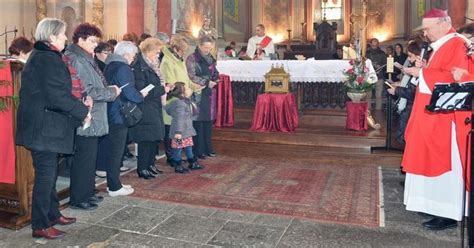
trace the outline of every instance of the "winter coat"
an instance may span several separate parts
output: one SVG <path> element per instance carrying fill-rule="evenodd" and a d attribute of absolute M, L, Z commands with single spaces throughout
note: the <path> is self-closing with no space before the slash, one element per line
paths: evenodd
<path fill-rule="evenodd" d="M 134 142 L 149 141 L 155 141 L 163 139 L 165 134 L 163 118 L 163 112 L 161 100 L 161 96 L 165 94 L 164 88 L 161 84 L 160 79 L 153 69 L 146 62 L 142 54 L 138 54 L 136 59 L 132 65 L 135 78 L 135 88 L 139 91 L 151 84 L 155 86 L 144 99 L 144 101 L 138 104 L 143 114 L 142 120 L 136 125 L 129 129 L 129 139 Z"/>
<path fill-rule="evenodd" d="M 190 79 L 195 83 L 206 87 L 202 90 L 200 98 L 199 107 L 199 114 L 195 121 L 211 121 L 211 100 L 213 89 L 208 87 L 209 81 L 213 81 L 217 82 L 219 78 L 219 74 L 216 68 L 216 60 L 210 56 L 206 59 L 200 52 L 197 46 L 195 52 L 188 56 L 186 63 L 188 74 Z"/>
<path fill-rule="evenodd" d="M 109 124 L 124 124 L 123 116 L 120 111 L 122 103 L 127 101 L 132 102 L 137 104 L 142 102 L 144 99 L 141 93 L 138 92 L 135 87 L 135 80 L 134 75 L 132 69 L 128 63 L 126 59 L 119 55 L 115 54 L 110 54 L 107 58 L 106 63 L 106 67 L 104 70 L 104 75 L 108 83 L 112 85 L 116 85 L 119 87 L 126 86 L 122 88 L 122 92 L 119 97 L 116 98 L 115 101 L 108 103 L 108 118 Z"/>
<path fill-rule="evenodd" d="M 181 82 L 185 83 L 185 85 L 193 90 L 197 89 L 196 88 L 192 81 L 189 78 L 185 62 L 174 55 L 168 47 L 163 47 L 162 51 L 164 55 L 162 62 L 161 60 L 160 70 L 161 74 L 167 84 L 168 83 L 173 84 L 177 82 Z M 164 110 L 163 112 L 164 122 L 167 126 L 171 124 L 171 117 Z"/>
<path fill-rule="evenodd" d="M 175 134 L 181 134 L 183 139 L 191 137 L 196 135 L 196 131 L 193 127 L 192 115 L 193 115 L 192 111 L 191 102 L 189 99 L 178 99 L 174 98 L 167 104 L 166 109 L 167 113 L 172 117 L 171 127 L 169 133 L 169 138 L 172 139 L 174 138 Z"/>
<path fill-rule="evenodd" d="M 105 78 L 103 79 L 103 75 L 98 75 L 101 73 L 92 56 L 75 44 L 73 44 L 68 46 L 65 53 L 70 59 L 72 64 L 76 69 L 80 80 L 87 93 L 93 100 L 94 104 L 91 112 L 92 116 L 91 126 L 85 130 L 81 127 L 77 128 L 77 135 L 89 137 L 99 137 L 108 134 L 107 103 L 115 100 L 116 94 L 115 89 L 105 86 Z M 97 70 L 93 67 L 97 67 Z"/>
<path fill-rule="evenodd" d="M 67 66 L 63 61 L 59 52 L 51 50 L 49 46 L 42 42 L 35 42 L 33 50 L 23 70 L 22 74 L 20 94 L 20 102 L 17 114 L 17 125 L 15 141 L 17 145 L 23 146 L 30 150 L 37 151 L 45 151 L 64 154 L 69 154 L 73 153 L 73 149 L 75 130 L 82 122 L 85 118 L 88 112 L 88 108 L 78 99 L 71 94 L 72 84 L 70 73 Z"/>

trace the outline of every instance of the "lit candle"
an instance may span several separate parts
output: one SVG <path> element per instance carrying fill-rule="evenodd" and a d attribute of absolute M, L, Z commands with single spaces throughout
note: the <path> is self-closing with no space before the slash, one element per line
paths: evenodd
<path fill-rule="evenodd" d="M 394 71 L 394 57 L 393 57 L 390 55 L 387 59 L 387 73 L 393 73 Z"/>

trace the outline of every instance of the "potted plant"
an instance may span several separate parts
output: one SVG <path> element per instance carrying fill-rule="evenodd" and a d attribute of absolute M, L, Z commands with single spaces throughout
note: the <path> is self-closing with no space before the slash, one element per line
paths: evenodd
<path fill-rule="evenodd" d="M 364 59 L 359 58 L 351 59 L 349 62 L 351 66 L 343 72 L 346 77 L 345 86 L 348 97 L 354 102 L 358 102 L 364 98 L 368 92 L 372 90 L 375 84 L 378 79 L 375 71 L 369 69 L 366 64 Z"/>

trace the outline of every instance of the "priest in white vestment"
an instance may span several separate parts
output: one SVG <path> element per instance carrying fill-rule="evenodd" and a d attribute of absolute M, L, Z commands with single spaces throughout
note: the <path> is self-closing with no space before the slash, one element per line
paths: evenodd
<path fill-rule="evenodd" d="M 273 41 L 271 37 L 265 35 L 265 28 L 263 24 L 257 24 L 255 30 L 256 35 L 250 38 L 248 42 L 247 49 L 247 53 L 248 57 L 255 60 L 259 60 L 263 58 L 264 56 L 268 56 L 271 54 L 275 53 L 275 50 Z"/>

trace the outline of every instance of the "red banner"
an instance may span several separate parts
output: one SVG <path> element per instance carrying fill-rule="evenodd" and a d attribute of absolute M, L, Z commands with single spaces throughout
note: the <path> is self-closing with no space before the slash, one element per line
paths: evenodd
<path fill-rule="evenodd" d="M 9 61 L 2 61 L 0 65 L 0 105 L 4 105 L 0 112 L 0 183 L 15 183 L 15 155 L 14 132 L 13 122 L 14 110 L 14 105 L 12 97 L 13 95 L 13 85 L 10 65 Z"/>

